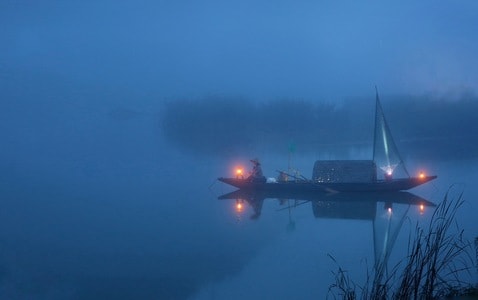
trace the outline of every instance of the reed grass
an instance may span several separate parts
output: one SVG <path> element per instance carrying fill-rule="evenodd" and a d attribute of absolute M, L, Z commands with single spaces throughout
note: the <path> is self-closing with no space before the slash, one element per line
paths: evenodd
<path fill-rule="evenodd" d="M 470 275 L 475 265 L 471 254 L 472 244 L 464 238 L 463 231 L 459 229 L 456 219 L 457 212 L 464 202 L 462 192 L 458 197 L 450 199 L 448 191 L 443 200 L 436 208 L 426 230 L 417 224 L 414 231 L 409 234 L 408 253 L 392 270 L 391 274 L 385 274 L 386 265 L 381 264 L 375 265 L 371 273 L 367 270 L 366 282 L 360 286 L 350 278 L 347 272 L 340 267 L 337 272 L 333 272 L 336 281 L 329 286 L 327 298 L 352 300 L 353 299 L 440 299 L 465 295 L 478 295 L 476 286 L 461 279 Z M 478 237 L 475 241 L 478 248 Z M 336 262 L 334 258 L 329 256 Z"/>

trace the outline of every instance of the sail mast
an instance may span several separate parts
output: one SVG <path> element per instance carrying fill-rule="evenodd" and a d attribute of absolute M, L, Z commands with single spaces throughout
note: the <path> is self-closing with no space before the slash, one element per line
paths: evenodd
<path fill-rule="evenodd" d="M 376 149 L 377 137 L 378 115 L 378 107 L 379 103 L 378 92 L 377 86 L 375 86 L 376 92 L 376 99 L 375 118 L 374 129 L 373 148 L 373 155 L 372 157 L 375 162 L 376 156 Z"/>

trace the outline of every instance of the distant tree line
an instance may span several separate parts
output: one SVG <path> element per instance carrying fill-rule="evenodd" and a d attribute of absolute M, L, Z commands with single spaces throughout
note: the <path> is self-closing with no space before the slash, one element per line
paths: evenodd
<path fill-rule="evenodd" d="M 231 154 L 254 150 L 258 147 L 278 152 L 286 152 L 290 142 L 298 145 L 302 151 L 315 153 L 328 151 L 347 153 L 352 147 L 365 148 L 373 144 L 374 99 L 357 99 L 341 104 L 293 99 L 283 99 L 261 102 L 243 98 L 223 97 L 209 97 L 198 100 L 178 99 L 165 103 L 160 113 L 160 126 L 166 139 L 184 150 L 206 155 Z M 478 157 L 478 123 L 475 116 L 478 112 L 478 98 L 469 96 L 459 100 L 446 100 L 429 97 L 419 97 L 404 96 L 382 99 L 382 104 L 394 137 L 402 154 L 430 158 L 446 159 Z"/>

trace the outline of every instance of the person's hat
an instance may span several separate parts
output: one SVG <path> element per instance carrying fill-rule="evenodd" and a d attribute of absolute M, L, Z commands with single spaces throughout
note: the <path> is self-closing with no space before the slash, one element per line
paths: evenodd
<path fill-rule="evenodd" d="M 251 162 L 256 164 L 260 164 L 259 160 L 256 158 L 250 160 Z"/>

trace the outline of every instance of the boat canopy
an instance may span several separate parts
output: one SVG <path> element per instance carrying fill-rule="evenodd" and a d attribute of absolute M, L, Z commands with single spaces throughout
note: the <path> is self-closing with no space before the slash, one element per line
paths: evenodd
<path fill-rule="evenodd" d="M 375 162 L 372 160 L 317 160 L 314 165 L 312 177 L 313 181 L 318 182 L 330 183 L 335 182 L 351 182 L 364 183 L 375 182 L 377 177 L 377 172 Z"/>

